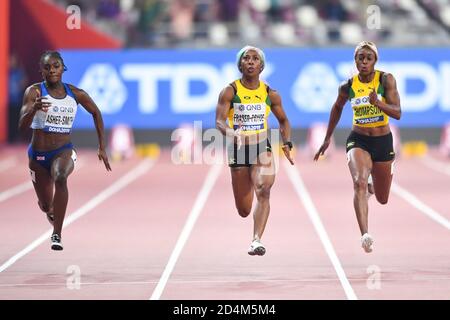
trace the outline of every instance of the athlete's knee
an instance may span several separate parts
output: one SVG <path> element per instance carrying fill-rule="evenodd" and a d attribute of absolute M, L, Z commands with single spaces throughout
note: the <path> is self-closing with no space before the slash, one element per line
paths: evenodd
<path fill-rule="evenodd" d="M 357 192 L 365 192 L 367 188 L 367 179 L 365 179 L 361 177 L 355 179 L 353 183 L 354 190 Z"/>
<path fill-rule="evenodd" d="M 256 185 L 255 192 L 258 199 L 269 199 L 270 195 L 271 185 L 264 184 Z"/>
<path fill-rule="evenodd" d="M 54 177 L 55 185 L 62 187 L 66 187 L 67 185 L 67 175 L 61 172 L 57 172 Z"/>
<path fill-rule="evenodd" d="M 242 217 L 244 218 L 248 216 L 250 214 L 251 210 L 251 209 L 246 208 L 242 208 L 238 207 L 237 210 L 238 210 L 238 214 Z"/>
<path fill-rule="evenodd" d="M 250 214 L 251 210 L 251 204 L 249 205 L 245 205 L 237 203 L 236 202 L 236 207 L 239 215 L 244 218 L 248 216 Z"/>
<path fill-rule="evenodd" d="M 45 213 L 51 212 L 52 208 L 51 204 L 49 203 L 43 203 L 39 201 L 38 200 L 38 204 L 40 208 L 43 212 L 47 212 Z"/>
<path fill-rule="evenodd" d="M 389 195 L 376 195 L 376 198 L 379 203 L 384 205 L 385 204 L 389 203 L 388 202 Z"/>

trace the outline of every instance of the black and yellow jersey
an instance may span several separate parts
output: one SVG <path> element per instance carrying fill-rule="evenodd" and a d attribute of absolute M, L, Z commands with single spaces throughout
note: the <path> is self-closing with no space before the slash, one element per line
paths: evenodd
<path fill-rule="evenodd" d="M 270 113 L 271 103 L 268 92 L 269 92 L 269 87 L 264 82 L 260 80 L 259 87 L 254 90 L 248 89 L 243 86 L 240 80 L 236 80 L 234 83 L 236 91 L 229 110 L 228 119 L 229 126 L 235 130 L 241 128 L 241 134 L 255 134 L 267 131 L 268 127 L 267 119 Z"/>

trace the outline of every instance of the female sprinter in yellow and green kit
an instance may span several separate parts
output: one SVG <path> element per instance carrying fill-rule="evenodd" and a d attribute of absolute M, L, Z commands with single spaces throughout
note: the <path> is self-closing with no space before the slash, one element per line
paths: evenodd
<path fill-rule="evenodd" d="M 373 248 L 373 238 L 368 232 L 368 194 L 374 193 L 379 203 L 387 204 L 393 175 L 393 166 L 395 157 L 392 134 L 389 125 L 389 117 L 400 119 L 401 115 L 400 99 L 395 79 L 392 75 L 375 69 L 375 64 L 378 60 L 378 50 L 373 42 L 363 41 L 355 48 L 354 57 L 358 73 L 340 86 L 338 97 L 332 108 L 325 140 L 313 159 L 317 160 L 323 154 L 329 145 L 332 134 L 339 120 L 346 101 L 350 100 L 353 111 L 353 123 L 352 130 L 347 140 L 346 148 L 348 163 L 353 182 L 354 190 L 353 203 L 361 234 L 361 245 L 366 252 L 371 252 Z M 368 179 L 371 175 L 373 182 Z"/>
<path fill-rule="evenodd" d="M 275 172 L 271 146 L 268 137 L 268 124 L 267 119 L 271 110 L 278 120 L 283 144 L 283 151 L 288 160 L 293 164 L 293 160 L 290 153 L 292 146 L 290 139 L 291 130 L 290 125 L 282 106 L 280 94 L 258 78 L 265 66 L 265 56 L 262 50 L 256 47 L 246 46 L 237 53 L 237 65 L 242 77 L 226 86 L 220 94 L 216 112 L 216 126 L 226 137 L 232 137 L 234 141 L 228 147 L 228 163 L 231 170 L 232 184 L 236 207 L 240 216 L 247 217 L 251 211 L 254 194 L 256 194 L 257 202 L 253 212 L 254 226 L 252 241 L 248 251 L 248 255 L 265 255 L 266 249 L 260 241 L 268 219 L 270 208 L 269 200 L 271 188 L 275 179 Z"/>

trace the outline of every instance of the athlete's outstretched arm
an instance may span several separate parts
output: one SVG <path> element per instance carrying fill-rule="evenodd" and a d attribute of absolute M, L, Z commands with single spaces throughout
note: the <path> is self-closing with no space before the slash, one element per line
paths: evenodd
<path fill-rule="evenodd" d="M 81 104 L 93 117 L 95 125 L 98 138 L 99 144 L 98 154 L 99 160 L 102 160 L 107 170 L 110 171 L 112 170 L 110 166 L 107 154 L 105 149 L 104 126 L 102 117 L 101 113 L 99 109 L 95 103 L 91 98 L 84 90 L 71 86 L 71 88 L 76 98 L 77 102 Z"/>
<path fill-rule="evenodd" d="M 47 97 L 42 97 L 39 90 L 36 85 L 30 85 L 26 90 L 24 94 L 22 107 L 20 111 L 20 117 L 18 125 L 20 130 L 24 131 L 29 128 L 32 122 L 34 116 L 38 110 L 48 111 L 47 110 L 50 104 L 47 100 L 46 102 Z"/>
<path fill-rule="evenodd" d="M 400 99 L 396 84 L 396 81 L 392 74 L 387 73 L 383 75 L 385 78 L 385 85 L 386 95 L 385 93 L 386 102 L 379 100 L 374 89 L 369 95 L 370 103 L 376 106 L 389 116 L 398 120 L 401 118 L 401 112 Z"/>
<path fill-rule="evenodd" d="M 282 106 L 281 96 L 279 94 L 276 90 L 270 89 L 269 94 L 270 99 L 272 103 L 271 110 L 277 119 L 279 123 L 280 131 L 283 142 L 291 142 L 291 127 L 288 119 Z M 282 149 L 286 157 L 290 162 L 291 164 L 295 164 L 294 163 L 292 156 L 290 153 L 290 149 L 288 145 L 283 145 Z"/>
<path fill-rule="evenodd" d="M 343 108 L 345 105 L 348 98 L 349 87 L 346 81 L 340 85 L 339 90 L 338 96 L 335 102 L 332 107 L 330 114 L 328 126 L 325 138 L 323 143 L 315 155 L 313 160 L 318 160 L 320 156 L 324 154 L 329 145 L 331 137 L 338 122 L 339 122 L 342 112 Z"/>

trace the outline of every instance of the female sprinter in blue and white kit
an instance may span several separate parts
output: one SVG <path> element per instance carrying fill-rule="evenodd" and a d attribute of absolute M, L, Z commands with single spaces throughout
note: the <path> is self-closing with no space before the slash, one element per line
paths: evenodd
<path fill-rule="evenodd" d="M 109 172 L 111 169 L 105 149 L 104 128 L 101 112 L 86 92 L 73 86 L 62 82 L 62 75 L 67 69 L 60 54 L 55 51 L 47 51 L 41 55 L 40 64 L 40 71 L 44 81 L 30 86 L 25 91 L 20 115 L 19 128 L 23 131 L 31 127 L 33 131 L 31 143 L 28 148 L 29 166 L 31 177 L 38 200 L 38 205 L 54 228 L 51 238 L 51 250 L 62 250 L 61 233 L 68 201 L 67 179 L 74 169 L 76 154 L 70 138 L 71 129 L 76 115 L 78 103 L 82 105 L 93 117 L 99 142 L 98 157 L 104 164 Z"/>

